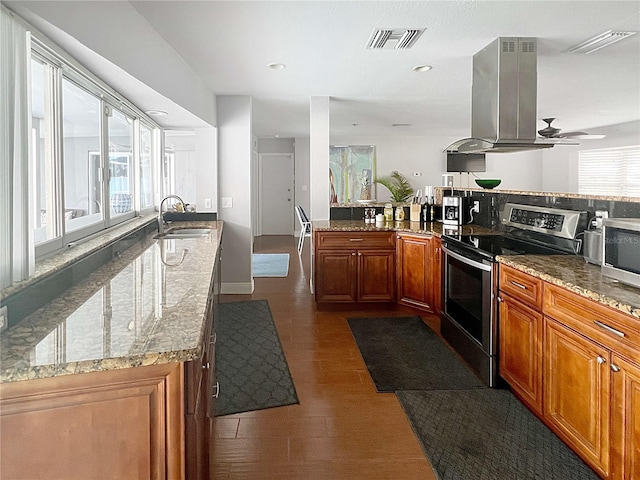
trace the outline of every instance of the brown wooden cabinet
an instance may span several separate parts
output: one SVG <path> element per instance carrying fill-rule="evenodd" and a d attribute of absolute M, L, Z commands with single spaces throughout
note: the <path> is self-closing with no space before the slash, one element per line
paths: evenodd
<path fill-rule="evenodd" d="M 397 293 L 398 302 L 405 305 L 439 314 L 441 310 L 441 287 L 442 283 L 441 274 L 441 239 L 433 236 L 400 232 L 396 237 Z"/>
<path fill-rule="evenodd" d="M 317 303 L 387 302 L 395 302 L 395 235 L 390 232 L 321 232 L 315 232 L 314 240 L 315 252 L 314 286 Z"/>
<path fill-rule="evenodd" d="M 422 309 L 431 311 L 433 307 L 433 287 L 432 282 L 433 276 L 432 271 L 433 265 L 432 236 L 419 235 L 404 233 L 398 233 L 396 237 L 397 267 L 397 299 L 399 303 Z"/>
<path fill-rule="evenodd" d="M 626 480 L 640 478 L 640 366 L 637 353 L 640 349 L 640 322 L 635 318 L 570 291 L 504 265 L 500 265 L 500 372 L 517 396 L 527 405 L 603 478 Z"/>
<path fill-rule="evenodd" d="M 540 415 L 542 414 L 542 345 L 543 327 L 542 314 L 501 291 L 499 309 L 499 327 L 500 333 L 499 340 L 499 350 L 500 354 L 499 367 L 500 374 L 507 382 L 518 397 L 533 410 Z"/>
<path fill-rule="evenodd" d="M 545 321 L 545 356 L 544 417 L 560 437 L 572 447 L 603 477 L 608 477 L 610 468 L 609 451 L 610 403 L 610 371 L 608 365 L 610 358 L 609 352 L 603 347 L 546 316 Z"/>
<path fill-rule="evenodd" d="M 614 354 L 612 358 L 611 368 L 612 372 L 612 403 L 611 462 L 612 478 L 617 479 L 631 480 L 640 478 L 640 364 L 632 362 Z"/>
<path fill-rule="evenodd" d="M 0 390 L 0 429 L 2 433 L 2 447 L 0 451 L 0 477 L 10 479 L 55 478 L 74 479 L 129 478 L 170 479 L 185 479 L 183 449 L 184 430 L 183 401 L 183 363 L 167 363 L 165 364 L 22 381 L 3 384 Z"/>
<path fill-rule="evenodd" d="M 559 433 L 602 477 L 619 480 L 637 478 L 640 473 L 640 365 L 637 361 L 640 348 L 640 324 L 637 319 L 559 287 L 546 283 L 544 289 L 545 339 L 545 392 L 545 417 L 553 415 L 553 425 L 559 425 Z"/>
<path fill-rule="evenodd" d="M 543 402 L 542 395 L 542 357 L 543 325 L 541 309 L 542 301 L 542 281 L 504 265 L 500 265 L 499 280 L 500 295 L 499 300 L 499 366 L 500 374 L 509 384 L 516 395 L 535 412 L 541 415 Z"/>

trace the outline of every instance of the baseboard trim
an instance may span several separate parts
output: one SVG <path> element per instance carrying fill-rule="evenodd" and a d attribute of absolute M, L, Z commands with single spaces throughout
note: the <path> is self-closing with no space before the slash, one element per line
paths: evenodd
<path fill-rule="evenodd" d="M 250 283 L 242 282 L 244 283 L 222 283 L 220 293 L 223 294 L 252 294 L 254 290 L 254 283 L 253 278 Z"/>

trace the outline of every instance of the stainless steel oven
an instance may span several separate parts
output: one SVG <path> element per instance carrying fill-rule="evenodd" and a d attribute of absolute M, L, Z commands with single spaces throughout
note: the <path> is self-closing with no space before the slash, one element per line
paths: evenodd
<path fill-rule="evenodd" d="M 497 322 L 495 322 L 497 305 L 497 264 L 492 260 L 470 252 L 462 252 L 451 242 L 444 241 L 442 250 L 444 255 L 443 270 L 444 279 L 443 286 L 443 317 L 441 323 L 441 333 L 455 349 L 464 358 L 474 367 L 489 386 L 496 386 L 498 372 L 497 355 Z"/>
<path fill-rule="evenodd" d="M 587 224 L 587 212 L 581 212 L 534 206 L 506 204 L 503 210 L 501 220 L 505 230 L 488 235 L 459 235 L 446 233 L 442 236 L 443 266 L 443 309 L 441 321 L 441 334 L 449 343 L 477 372 L 488 386 L 495 387 L 499 384 L 498 363 L 499 326 L 498 315 L 498 265 L 496 255 L 542 254 L 551 255 L 579 253 L 579 244 L 575 239 L 577 234 L 585 229 Z"/>

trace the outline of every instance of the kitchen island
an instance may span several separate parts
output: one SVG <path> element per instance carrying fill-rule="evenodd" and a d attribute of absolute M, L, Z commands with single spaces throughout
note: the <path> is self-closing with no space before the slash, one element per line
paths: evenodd
<path fill-rule="evenodd" d="M 181 222 L 184 227 L 205 227 L 212 230 L 207 236 L 179 239 L 155 239 L 153 233 L 148 233 L 76 284 L 2 333 L 0 340 L 0 429 L 2 440 L 0 477 L 5 478 L 154 478 L 197 478 L 208 470 L 208 417 L 215 383 L 212 377 L 215 341 L 214 320 L 216 295 L 219 291 L 219 266 L 222 222 Z"/>

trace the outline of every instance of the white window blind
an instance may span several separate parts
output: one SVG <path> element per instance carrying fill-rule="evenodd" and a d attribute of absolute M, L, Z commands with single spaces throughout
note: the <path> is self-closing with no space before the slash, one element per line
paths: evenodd
<path fill-rule="evenodd" d="M 578 186 L 580 194 L 594 195 L 640 197 L 640 145 L 605 149 L 579 151 L 579 171 Z"/>

